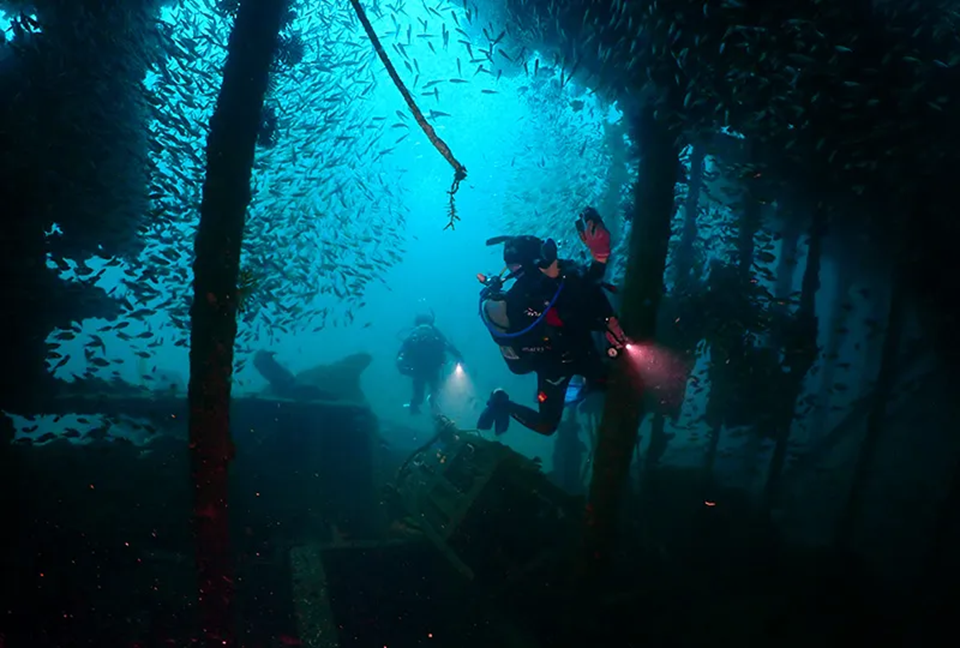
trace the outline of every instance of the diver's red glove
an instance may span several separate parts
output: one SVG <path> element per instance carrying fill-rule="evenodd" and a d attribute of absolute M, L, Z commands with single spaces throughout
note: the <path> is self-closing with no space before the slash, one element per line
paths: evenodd
<path fill-rule="evenodd" d="M 592 208 L 588 207 L 581 214 L 577 222 L 577 228 L 579 237 L 589 249 L 592 256 L 598 263 L 606 263 L 610 255 L 610 234 L 604 225 L 598 213 Z"/>
<path fill-rule="evenodd" d="M 605 334 L 607 340 L 611 347 L 620 350 L 626 345 L 627 339 L 622 329 L 618 320 L 615 316 L 611 316 L 606 321 L 607 330 Z"/>

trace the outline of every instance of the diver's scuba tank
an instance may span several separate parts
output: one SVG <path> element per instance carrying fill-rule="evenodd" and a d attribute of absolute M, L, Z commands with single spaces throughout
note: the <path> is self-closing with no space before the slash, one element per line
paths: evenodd
<path fill-rule="evenodd" d="M 479 296 L 479 314 L 495 342 L 499 342 L 499 337 L 507 334 L 507 327 L 491 318 L 486 308 L 489 302 L 501 302 L 505 305 L 506 294 L 503 290 L 504 280 L 501 275 L 486 275 L 478 272 L 477 279 L 483 286 Z"/>
<path fill-rule="evenodd" d="M 479 316 L 487 328 L 493 340 L 498 346 L 505 361 L 512 372 L 519 374 L 526 373 L 525 368 L 521 365 L 518 350 L 513 346 L 516 336 L 509 333 L 508 329 L 509 323 L 506 319 L 506 295 L 503 289 L 504 279 L 501 274 L 488 276 L 478 272 L 477 279 L 484 286 L 480 292 L 479 309 Z M 503 316 L 505 321 L 499 322 L 487 312 L 487 307 L 490 302 L 498 302 L 504 310 Z"/>
<path fill-rule="evenodd" d="M 543 337 L 547 314 L 555 305 L 563 289 L 565 280 L 561 280 L 551 299 L 537 318 L 519 331 L 509 330 L 510 322 L 500 323 L 492 319 L 485 306 L 490 301 L 500 301 L 505 308 L 506 294 L 502 291 L 503 282 L 516 277 L 513 273 L 504 278 L 499 275 L 489 277 L 478 273 L 477 278 L 484 286 L 480 294 L 479 315 L 496 343 L 499 347 L 504 358 L 512 372 L 519 375 L 529 373 L 534 370 L 529 364 L 529 360 L 520 351 L 520 345 L 536 337 Z"/>

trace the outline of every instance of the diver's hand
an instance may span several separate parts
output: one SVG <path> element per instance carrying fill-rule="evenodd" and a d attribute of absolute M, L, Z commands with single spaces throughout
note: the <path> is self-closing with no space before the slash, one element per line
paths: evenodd
<path fill-rule="evenodd" d="M 613 348 L 622 349 L 627 343 L 627 339 L 618 320 L 615 316 L 611 316 L 606 321 L 607 330 L 605 335 L 608 342 Z"/>
<path fill-rule="evenodd" d="M 591 207 L 587 207 L 580 215 L 576 223 L 578 234 L 580 238 L 589 249 L 594 260 L 600 263 L 606 263 L 610 255 L 610 235 L 597 211 Z"/>

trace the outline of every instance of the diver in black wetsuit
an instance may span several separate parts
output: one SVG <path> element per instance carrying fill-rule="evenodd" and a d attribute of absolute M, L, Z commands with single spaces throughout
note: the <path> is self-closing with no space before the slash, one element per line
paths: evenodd
<path fill-rule="evenodd" d="M 502 389 L 493 391 L 477 426 L 484 431 L 494 427 L 498 435 L 507 431 L 510 417 L 540 434 L 552 435 L 562 419 L 564 405 L 581 401 L 588 391 L 606 388 L 607 364 L 594 338 L 597 333 L 605 333 L 609 357 L 615 357 L 627 342 L 604 291 L 608 287 L 602 281 L 610 251 L 610 237 L 598 213 L 588 207 L 577 220 L 578 235 L 590 250 L 593 261 L 587 268 L 570 260 L 558 259 L 556 243 L 551 239 L 544 241 L 534 236 L 498 237 L 487 241 L 488 245 L 505 243 L 504 260 L 511 273 L 505 278 L 517 280 L 505 293 L 502 289 L 503 279 L 478 277 L 485 285 L 481 298 L 480 315 L 490 331 L 509 367 L 516 374 L 536 373 L 538 379 L 537 410 L 514 403 Z"/>
<path fill-rule="evenodd" d="M 464 359 L 459 350 L 451 343 L 446 338 L 435 325 L 435 318 L 432 312 L 419 314 L 415 317 L 414 328 L 404 340 L 396 358 L 396 365 L 400 374 L 411 377 L 413 386 L 412 398 L 407 406 L 412 414 L 419 414 L 427 388 L 429 388 L 431 404 L 435 405 L 440 377 L 441 368 L 447 362 L 447 353 L 460 363 Z"/>

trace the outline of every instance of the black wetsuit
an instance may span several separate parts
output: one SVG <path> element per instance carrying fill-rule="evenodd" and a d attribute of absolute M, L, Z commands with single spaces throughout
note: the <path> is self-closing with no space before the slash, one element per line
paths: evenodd
<path fill-rule="evenodd" d="M 560 276 L 553 280 L 536 270 L 526 271 L 505 294 L 506 312 L 509 322 L 508 334 L 522 331 L 531 325 L 546 311 L 546 317 L 529 332 L 517 338 L 497 340 L 509 368 L 516 374 L 536 372 L 538 380 L 537 394 L 538 410 L 510 402 L 510 416 L 524 426 L 541 434 L 552 435 L 562 419 L 567 389 L 573 376 L 583 376 L 588 389 L 605 389 L 608 365 L 595 340 L 595 333 L 607 330 L 607 321 L 614 313 L 602 286 L 605 264 L 594 262 L 588 268 L 569 260 L 560 260 Z M 548 312 L 548 307 L 555 296 L 557 300 Z"/>
<path fill-rule="evenodd" d="M 462 355 L 434 325 L 423 324 L 414 328 L 404 341 L 397 357 L 397 366 L 400 372 L 411 377 L 413 385 L 413 392 L 410 403 L 411 408 L 415 413 L 424 400 L 426 390 L 429 386 L 431 396 L 436 395 L 440 377 L 440 370 L 445 363 L 447 352 L 457 360 L 462 360 Z"/>

